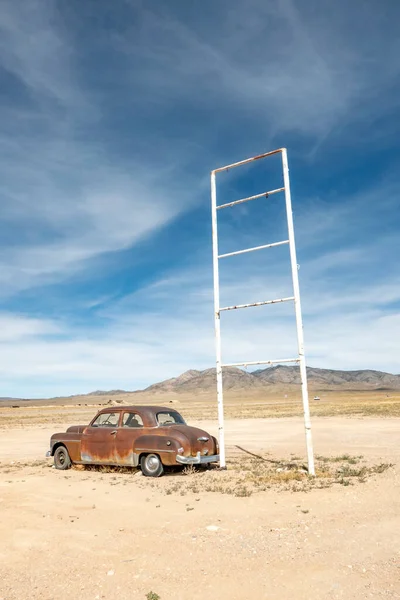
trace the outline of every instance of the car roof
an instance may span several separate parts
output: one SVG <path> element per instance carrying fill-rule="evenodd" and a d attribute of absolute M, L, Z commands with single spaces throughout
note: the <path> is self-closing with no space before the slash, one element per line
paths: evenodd
<path fill-rule="evenodd" d="M 173 410 L 173 411 L 177 412 L 175 408 L 162 406 L 144 405 L 138 406 L 140 405 L 123 405 L 121 406 L 109 406 L 105 407 L 98 412 L 100 413 L 107 412 L 134 411 L 143 412 L 154 413 L 162 411 L 169 411 Z"/>

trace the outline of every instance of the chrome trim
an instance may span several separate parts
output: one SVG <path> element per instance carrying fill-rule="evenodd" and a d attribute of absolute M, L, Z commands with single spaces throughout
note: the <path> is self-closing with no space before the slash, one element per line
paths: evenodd
<path fill-rule="evenodd" d="M 175 453 L 176 451 L 172 449 L 157 449 L 151 448 L 153 449 L 143 448 L 136 448 L 136 452 L 137 451 L 152 453 L 156 453 L 154 454 L 161 453 Z"/>
<path fill-rule="evenodd" d="M 186 456 L 176 455 L 176 462 L 182 464 L 205 464 L 210 463 L 219 462 L 220 458 L 220 455 L 202 456 L 199 451 L 196 456 L 184 457 Z"/>
<path fill-rule="evenodd" d="M 66 438 L 59 440 L 55 440 L 52 442 L 52 446 L 53 446 L 58 443 L 62 443 L 63 444 L 73 442 L 77 443 L 82 441 L 80 440 L 82 439 L 73 439 Z"/>

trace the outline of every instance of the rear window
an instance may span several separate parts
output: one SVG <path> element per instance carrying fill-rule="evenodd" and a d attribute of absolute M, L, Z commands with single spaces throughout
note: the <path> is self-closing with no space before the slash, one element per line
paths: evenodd
<path fill-rule="evenodd" d="M 163 412 L 158 412 L 156 416 L 158 425 L 164 426 L 168 425 L 179 424 L 185 424 L 185 422 L 181 415 L 175 411 L 161 411 Z"/>

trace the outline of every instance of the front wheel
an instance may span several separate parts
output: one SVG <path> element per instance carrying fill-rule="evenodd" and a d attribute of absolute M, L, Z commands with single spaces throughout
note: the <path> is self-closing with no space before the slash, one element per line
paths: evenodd
<path fill-rule="evenodd" d="M 142 457 L 140 463 L 142 472 L 144 476 L 151 477 L 159 477 L 163 474 L 164 470 L 163 464 L 162 464 L 161 460 L 158 455 L 154 454 L 149 454 Z"/>
<path fill-rule="evenodd" d="M 71 466 L 71 460 L 68 451 L 65 446 L 59 446 L 56 450 L 54 454 L 54 465 L 56 469 L 61 470 L 68 470 Z"/>

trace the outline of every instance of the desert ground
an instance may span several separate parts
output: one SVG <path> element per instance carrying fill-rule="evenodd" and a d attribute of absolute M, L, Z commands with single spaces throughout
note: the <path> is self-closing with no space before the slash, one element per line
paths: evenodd
<path fill-rule="evenodd" d="M 0 409 L 0 599 L 5 600 L 114 600 L 194 600 L 206 597 L 234 600 L 261 599 L 400 598 L 400 439 L 399 396 L 352 394 L 335 402 L 333 396 L 312 404 L 314 444 L 318 477 L 312 480 L 304 472 L 304 430 L 296 399 L 228 399 L 226 429 L 228 456 L 228 471 L 212 470 L 170 474 L 156 480 L 143 477 L 138 471 L 74 468 L 66 472 L 54 470 L 51 460 L 44 458 L 50 435 L 72 424 L 85 423 L 96 411 L 98 398 L 68 406 L 57 405 Z M 156 398 L 158 404 L 173 402 L 189 421 L 215 434 L 218 427 L 212 402 Z"/>

